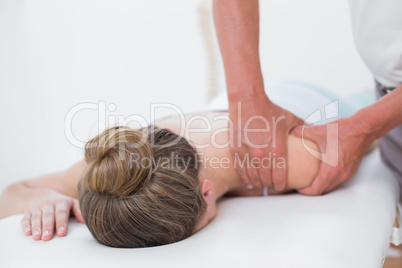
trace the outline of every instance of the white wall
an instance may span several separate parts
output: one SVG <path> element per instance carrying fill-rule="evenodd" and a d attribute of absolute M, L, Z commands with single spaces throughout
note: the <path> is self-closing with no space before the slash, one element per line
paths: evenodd
<path fill-rule="evenodd" d="M 260 0 L 261 35 L 260 48 L 263 72 L 268 88 L 270 79 L 291 79 L 305 81 L 323 86 L 344 96 L 363 89 L 373 87 L 373 79 L 357 52 L 354 45 L 347 0 L 339 1 L 305 0 L 283 0 L 279 1 L 269 0 Z"/>
<path fill-rule="evenodd" d="M 64 135 L 64 118 L 72 107 L 83 102 L 97 103 L 102 100 L 116 105 L 117 109 L 113 112 L 107 111 L 107 117 L 138 115 L 148 119 L 152 102 L 166 102 L 175 104 L 185 111 L 201 109 L 206 103 L 207 70 L 206 51 L 198 13 L 199 1 L 176 0 L 172 1 L 100 1 L 81 0 L 71 1 L 50 0 L 28 1 L 2 1 L 0 3 L 0 112 L 2 120 L 0 142 L 1 154 L 0 189 L 9 182 L 67 168 L 82 157 L 82 150 L 71 145 Z M 76 114 L 72 122 L 73 134 L 83 142 L 96 134 L 98 118 L 96 110 L 86 110 Z"/>
<path fill-rule="evenodd" d="M 68 1 L 54 0 L 18 1 L 0 0 L 0 115 L 1 120 L 0 143 L 0 190 L 13 181 L 29 178 L 66 168 L 81 158 L 83 151 L 73 146 L 66 138 L 64 120 L 70 109 L 83 102 L 94 103 L 105 101 L 106 105 L 115 104 L 116 110 L 112 111 L 106 110 L 106 117 L 139 115 L 149 120 L 151 102 L 166 102 L 175 104 L 185 111 L 201 110 L 207 102 L 207 90 L 210 86 L 211 68 L 200 20 L 200 5 L 209 1 L 169 0 L 113 0 L 72 0 Z M 371 77 L 359 58 L 353 45 L 346 1 L 294 0 L 261 0 L 261 54 L 265 79 L 268 89 L 270 80 L 287 79 L 297 79 L 323 85 L 344 95 L 371 85 Z M 72 131 L 78 140 L 85 141 L 97 133 L 99 119 L 96 111 L 87 109 L 76 114 L 72 121 Z M 215 81 L 221 91 L 225 88 L 222 66 L 219 58 L 214 61 L 219 65 Z M 215 54 L 219 55 L 215 39 Z"/>

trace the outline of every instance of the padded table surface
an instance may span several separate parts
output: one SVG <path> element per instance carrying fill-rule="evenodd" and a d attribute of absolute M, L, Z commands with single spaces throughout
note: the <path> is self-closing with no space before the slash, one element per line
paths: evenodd
<path fill-rule="evenodd" d="M 378 149 L 364 158 L 362 164 L 356 175 L 332 193 L 318 197 L 303 196 L 295 193 L 281 196 L 232 198 L 227 198 L 218 203 L 218 217 L 197 234 L 185 240 L 169 245 L 159 247 L 139 249 L 122 249 L 110 248 L 97 243 L 85 226 L 71 219 L 68 235 L 62 238 L 56 237 L 49 242 L 35 241 L 23 234 L 20 225 L 21 215 L 14 215 L 0 221 L 0 267 L 8 268 L 31 267 L 200 267 L 265 267 L 354 268 L 358 267 L 377 268 L 381 266 L 388 245 L 395 214 L 395 208 L 399 194 L 399 187 L 391 172 L 381 163 Z"/>

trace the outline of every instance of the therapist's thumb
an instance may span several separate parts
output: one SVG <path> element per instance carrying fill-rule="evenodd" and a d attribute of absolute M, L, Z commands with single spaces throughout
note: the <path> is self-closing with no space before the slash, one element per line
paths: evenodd
<path fill-rule="evenodd" d="M 299 125 L 295 127 L 294 127 L 291 132 L 291 134 L 292 134 L 298 137 L 302 138 L 303 134 L 303 126 Z"/>
<path fill-rule="evenodd" d="M 301 189 L 297 189 L 297 193 L 298 192 L 303 195 L 312 196 L 318 196 L 323 194 L 325 190 L 325 187 L 322 187 L 324 186 L 317 183 L 313 183 L 313 184 L 307 187 Z"/>
<path fill-rule="evenodd" d="M 323 132 L 322 126 L 313 126 L 311 125 L 307 126 L 305 125 L 301 126 L 299 125 L 294 128 L 291 133 L 292 134 L 304 140 L 311 140 L 317 142 L 318 142 L 317 138 L 324 136 L 325 132 Z"/>

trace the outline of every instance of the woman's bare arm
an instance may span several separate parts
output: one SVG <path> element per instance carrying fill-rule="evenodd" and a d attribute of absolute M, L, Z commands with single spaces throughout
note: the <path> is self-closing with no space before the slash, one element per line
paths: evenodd
<path fill-rule="evenodd" d="M 51 239 L 56 230 L 57 236 L 64 236 L 67 234 L 68 220 L 70 215 L 74 215 L 79 222 L 84 223 L 79 207 L 77 196 L 77 186 L 82 171 L 85 165 L 84 161 L 82 161 L 63 172 L 43 176 L 36 179 L 22 181 L 11 185 L 7 187 L 0 197 L 0 207 L 5 208 L 0 211 L 0 219 L 16 214 L 24 213 L 21 223 L 22 231 L 28 236 L 32 235 L 34 240 L 40 240 L 47 241 Z"/>
<path fill-rule="evenodd" d="M 313 142 L 309 140 L 304 140 L 305 144 L 304 145 L 302 139 L 298 137 L 293 135 L 289 135 L 288 140 L 289 145 L 288 148 L 288 159 L 289 163 L 288 172 L 288 189 L 300 189 L 311 185 L 315 177 L 319 170 L 320 160 L 311 154 L 305 146 L 307 146 L 311 149 L 319 152 L 319 147 Z"/>
<path fill-rule="evenodd" d="M 65 196 L 73 198 L 77 198 L 77 187 L 80 175 L 84 167 L 84 160 L 74 165 L 66 171 L 58 173 L 42 176 L 38 178 L 30 180 L 27 180 L 12 184 L 6 188 L 0 197 L 0 207 L 5 208 L 0 211 L 0 219 L 16 214 L 24 213 L 33 201 L 41 197 L 57 192 Z"/>

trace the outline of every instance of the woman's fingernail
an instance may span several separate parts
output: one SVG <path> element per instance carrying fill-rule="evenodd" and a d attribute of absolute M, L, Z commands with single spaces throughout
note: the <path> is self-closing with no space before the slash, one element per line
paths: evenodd
<path fill-rule="evenodd" d="M 50 233 L 47 229 L 45 232 L 44 230 L 43 236 L 47 236 L 51 234 Z"/>
<path fill-rule="evenodd" d="M 253 185 L 247 185 L 248 190 L 249 189 L 253 189 Z"/>
<path fill-rule="evenodd" d="M 60 234 L 64 233 L 65 229 L 64 227 L 59 227 L 57 233 Z"/>
<path fill-rule="evenodd" d="M 35 230 L 33 234 L 33 236 L 39 235 L 40 233 L 40 231 L 39 230 Z"/>
<path fill-rule="evenodd" d="M 25 233 L 27 233 L 31 230 L 30 227 L 26 227 L 25 229 Z"/>

